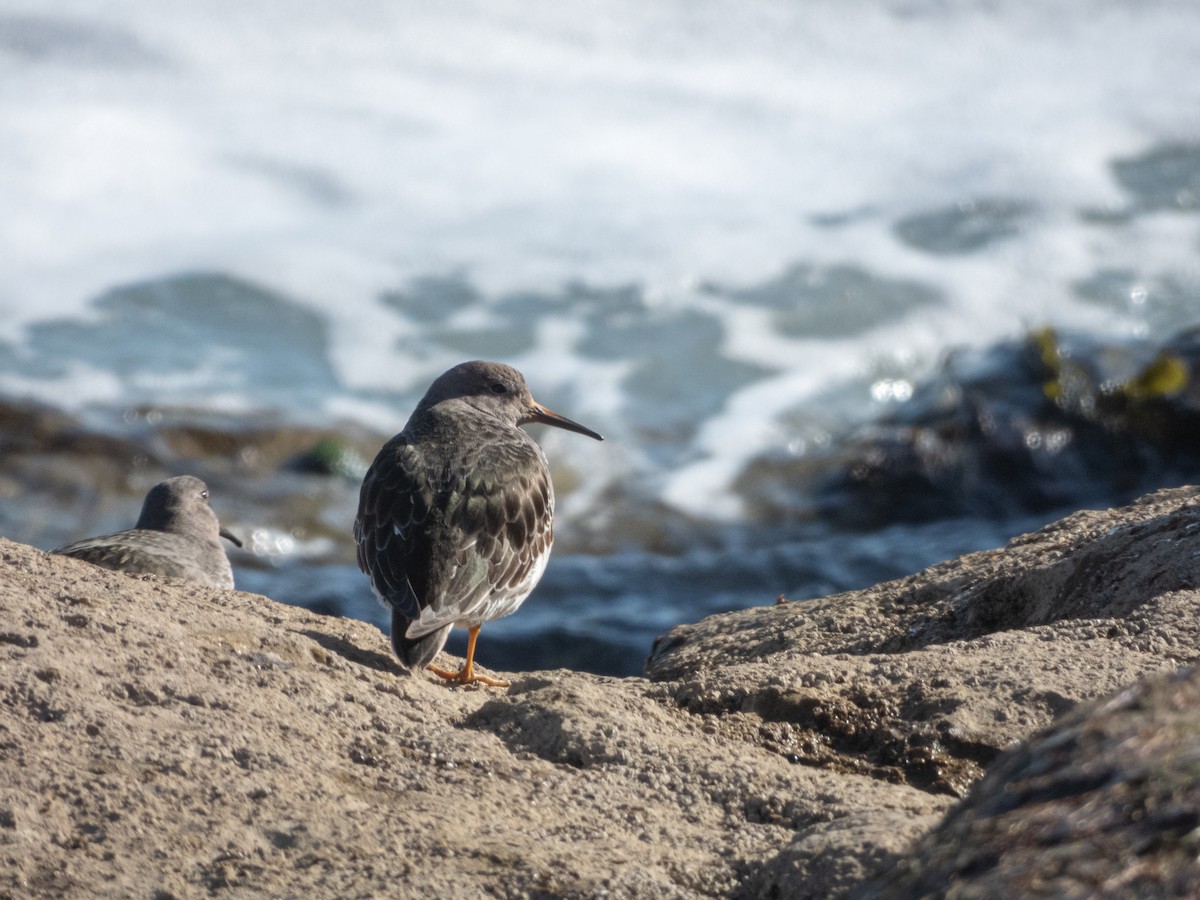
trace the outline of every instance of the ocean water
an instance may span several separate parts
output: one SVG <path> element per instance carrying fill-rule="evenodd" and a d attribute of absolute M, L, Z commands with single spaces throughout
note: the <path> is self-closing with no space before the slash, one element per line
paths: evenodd
<path fill-rule="evenodd" d="M 798 509 L 785 525 L 758 515 L 743 484 L 754 459 L 826 453 L 856 427 L 905 406 L 951 351 L 988 347 L 1045 324 L 1118 341 L 1165 336 L 1200 320 L 1200 5 L 1180 0 L 950 3 L 916 0 L 810 4 L 608 0 L 586 6 L 509 2 L 159 3 L 0 0 L 0 395 L 46 401 L 105 431 L 139 406 L 198 409 L 243 421 L 353 422 L 387 435 L 399 429 L 431 378 L 463 358 L 500 358 L 523 370 L 540 401 L 606 434 L 603 445 L 560 432 L 539 433 L 559 479 L 559 544 L 543 585 L 519 614 L 486 629 L 480 660 L 516 668 L 562 663 L 633 672 L 655 634 L 709 612 L 869 584 L 966 550 L 994 546 L 1038 517 L 931 522 L 847 531 Z M 348 543 L 316 562 L 276 541 L 239 569 L 239 585 L 271 596 L 383 621 L 348 555 Z M 239 527 L 287 533 L 278 511 L 236 509 Z M 352 484 L 331 503 L 331 515 L 353 516 Z"/>

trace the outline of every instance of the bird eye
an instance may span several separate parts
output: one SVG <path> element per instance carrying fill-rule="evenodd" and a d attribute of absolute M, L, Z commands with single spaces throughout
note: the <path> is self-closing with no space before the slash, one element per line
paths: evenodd
<path fill-rule="evenodd" d="M 200 494 L 201 498 L 205 500 L 209 500 L 209 494 L 208 490 L 203 490 Z"/>
<path fill-rule="evenodd" d="M 507 386 L 500 382 L 494 382 L 490 387 L 491 392 L 495 394 L 503 394 L 507 392 Z"/>

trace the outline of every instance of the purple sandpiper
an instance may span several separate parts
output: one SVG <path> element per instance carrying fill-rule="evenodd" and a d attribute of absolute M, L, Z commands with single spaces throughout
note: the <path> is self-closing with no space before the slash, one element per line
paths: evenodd
<path fill-rule="evenodd" d="M 401 432 L 383 446 L 364 478 L 354 530 L 360 568 L 369 576 L 376 595 L 392 612 L 391 644 L 400 660 L 411 669 L 427 667 L 439 676 L 465 685 L 478 681 L 502 688 L 510 683 L 474 673 L 473 660 L 476 641 L 482 623 L 514 613 L 540 580 L 551 552 L 554 497 L 547 460 L 539 444 L 517 426 L 541 422 L 602 440 L 601 435 L 536 403 L 521 373 L 501 363 L 473 361 L 453 367 L 433 382 Z M 461 671 L 452 672 L 430 665 L 442 648 L 453 625 L 468 628 L 466 659 Z"/>
<path fill-rule="evenodd" d="M 148 573 L 180 578 L 219 588 L 234 588 L 231 564 L 220 541 L 223 537 L 240 547 L 242 542 L 221 526 L 209 504 L 209 491 L 202 479 L 185 475 L 168 479 L 154 486 L 147 494 L 138 520 L 134 529 L 74 542 L 55 549 L 53 553 L 84 560 L 105 568 L 132 573 Z"/>

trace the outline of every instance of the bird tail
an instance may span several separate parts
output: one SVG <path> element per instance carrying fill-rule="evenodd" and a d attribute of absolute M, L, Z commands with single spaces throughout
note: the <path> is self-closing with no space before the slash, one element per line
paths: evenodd
<path fill-rule="evenodd" d="M 393 607 L 392 616 L 391 643 L 398 658 L 408 668 L 414 670 L 422 669 L 429 665 L 445 645 L 452 625 L 448 624 L 430 633 L 414 638 L 407 637 L 406 632 L 412 621 Z"/>

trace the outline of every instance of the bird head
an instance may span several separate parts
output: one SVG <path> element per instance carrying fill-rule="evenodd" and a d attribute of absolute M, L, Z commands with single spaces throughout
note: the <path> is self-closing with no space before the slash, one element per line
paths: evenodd
<path fill-rule="evenodd" d="M 604 440 L 601 435 L 535 401 L 522 374 L 514 368 L 501 363 L 482 361 L 469 361 L 453 367 L 435 380 L 418 406 L 418 410 L 426 409 L 444 401 L 457 399 L 486 414 L 516 426 L 535 422 L 554 426 L 585 435 L 597 440 Z"/>

